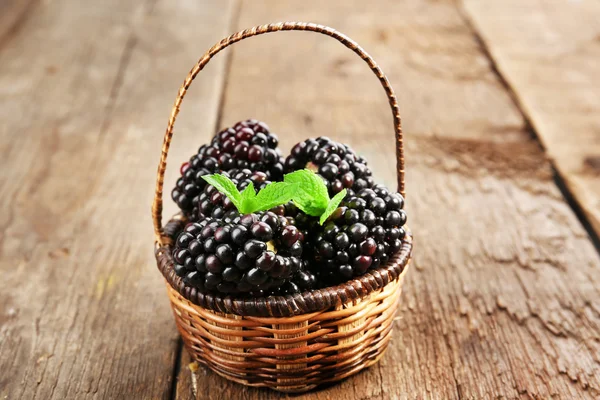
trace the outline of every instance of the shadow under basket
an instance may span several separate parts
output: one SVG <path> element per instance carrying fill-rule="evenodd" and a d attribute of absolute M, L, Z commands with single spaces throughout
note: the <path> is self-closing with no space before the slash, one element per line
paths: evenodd
<path fill-rule="evenodd" d="M 205 53 L 189 73 L 178 93 L 165 134 L 158 171 L 152 213 L 156 242 L 155 253 L 158 266 L 166 281 L 168 293 L 178 329 L 189 352 L 195 359 L 225 378 L 248 386 L 265 387 L 284 392 L 305 392 L 319 385 L 338 381 L 374 364 L 381 358 L 390 340 L 402 286 L 412 252 L 412 237 L 408 228 L 401 249 L 385 264 L 341 285 L 284 296 L 271 296 L 262 298 L 236 299 L 229 296 L 205 294 L 186 284 L 175 274 L 172 256 L 172 244 L 187 222 L 178 215 L 162 227 L 163 187 L 167 156 L 174 130 L 174 124 L 184 97 L 192 82 L 213 56 L 230 45 L 248 37 L 279 31 L 307 31 L 319 33 L 336 39 L 363 59 L 377 77 L 387 95 L 394 122 L 398 191 L 404 196 L 404 164 L 403 141 L 398 103 L 387 77 L 371 57 L 353 40 L 331 28 L 320 25 L 300 22 L 285 22 L 259 26 L 236 33 L 220 41 Z"/>

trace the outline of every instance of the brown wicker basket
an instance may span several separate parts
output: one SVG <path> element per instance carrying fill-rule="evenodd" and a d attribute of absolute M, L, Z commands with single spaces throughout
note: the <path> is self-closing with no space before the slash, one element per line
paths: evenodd
<path fill-rule="evenodd" d="M 156 241 L 155 253 L 159 269 L 164 276 L 176 323 L 187 349 L 195 359 L 225 378 L 250 386 L 266 387 L 285 392 L 303 392 L 322 384 L 340 380 L 376 363 L 383 354 L 390 339 L 402 285 L 412 251 L 412 237 L 409 231 L 400 251 L 386 264 L 360 277 L 340 285 L 293 295 L 248 299 L 241 299 L 202 293 L 187 285 L 173 272 L 172 243 L 186 224 L 186 219 L 179 214 L 162 227 L 162 195 L 166 160 L 173 133 L 174 124 L 182 101 L 192 81 L 214 55 L 230 45 L 245 38 L 270 32 L 296 30 L 317 32 L 335 38 L 366 61 L 385 89 L 393 114 L 396 143 L 398 191 L 404 195 L 404 163 L 401 124 L 397 100 L 387 78 L 371 57 L 351 39 L 331 28 L 309 23 L 286 22 L 260 26 L 239 32 L 224 39 L 211 48 L 192 69 L 180 89 L 173 107 L 164 139 L 157 177 L 156 190 L 152 210 Z"/>

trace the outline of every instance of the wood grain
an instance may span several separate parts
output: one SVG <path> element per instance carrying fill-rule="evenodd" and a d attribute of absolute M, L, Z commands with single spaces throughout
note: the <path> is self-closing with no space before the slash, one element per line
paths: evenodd
<path fill-rule="evenodd" d="M 38 0 L 5 0 L 0 3 L 0 50 L 4 43 L 8 43 L 12 36 L 16 35 L 24 24 L 28 17 L 28 16 L 33 14 L 33 10 L 39 2 Z"/>
<path fill-rule="evenodd" d="M 569 1 L 553 0 L 542 3 L 513 0 L 498 0 L 486 2 L 465 0 L 465 10 L 479 31 L 499 70 L 513 89 L 515 95 L 571 193 L 579 204 L 596 233 L 600 236 L 600 138 L 600 23 L 600 3 L 595 1 Z"/>
<path fill-rule="evenodd" d="M 64 0 L 38 3 L 25 17 L 2 17 L 2 21 L 22 19 L 21 26 L 3 39 L 0 51 L 0 207 L 0 399 L 78 399 L 91 398 L 132 399 L 170 398 L 178 338 L 164 288 L 154 261 L 150 205 L 160 140 L 177 86 L 195 59 L 198 48 L 205 48 L 227 33 L 233 2 L 186 1 L 175 4 L 165 0 L 136 2 L 108 0 L 91 5 L 86 2 Z M 174 143 L 173 157 L 181 160 L 189 154 L 190 142 L 206 140 L 213 132 L 223 80 L 223 58 L 206 71 L 207 79 L 196 87 L 187 104 L 188 116 L 179 120 L 182 133 Z M 169 185 L 173 184 L 177 166 L 170 170 Z M 7 12 L 22 12 L 23 8 L 14 7 Z"/>
<path fill-rule="evenodd" d="M 586 233 L 553 182 L 551 166 L 537 142 L 531 139 L 520 111 L 492 67 L 471 28 L 453 1 L 380 1 L 377 8 L 362 1 L 335 2 L 305 1 L 302 8 L 285 1 L 244 2 L 237 28 L 246 28 L 265 21 L 306 20 L 330 25 L 352 37 L 374 56 L 390 78 L 399 96 L 407 141 L 407 183 L 409 222 L 416 234 L 416 256 L 406 282 L 390 350 L 378 365 L 342 383 L 301 397 L 308 399 L 355 399 L 566 398 L 598 398 L 600 391 L 600 260 Z M 266 121 L 280 136 L 282 146 L 288 149 L 296 142 L 309 136 L 326 135 L 351 144 L 370 161 L 378 178 L 391 186 L 394 181 L 392 123 L 381 91 L 371 73 L 348 50 L 316 34 L 287 32 L 254 39 L 235 46 L 225 94 L 223 127 L 250 116 Z M 191 375 L 188 357 L 183 354 L 176 397 L 210 399 L 265 399 L 277 397 L 270 391 L 246 388 L 226 381 L 203 368 Z"/>

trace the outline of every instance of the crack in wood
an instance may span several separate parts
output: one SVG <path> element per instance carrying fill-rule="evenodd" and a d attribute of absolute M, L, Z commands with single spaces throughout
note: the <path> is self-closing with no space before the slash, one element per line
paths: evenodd
<path fill-rule="evenodd" d="M 456 391 L 457 398 L 460 400 L 463 399 L 463 393 L 462 395 L 461 385 L 457 377 L 456 372 L 456 367 L 455 362 L 453 357 L 450 362 L 450 368 Z M 450 342 L 450 339 L 448 334 L 447 333 L 443 333 L 444 341 L 448 349 L 449 353 L 453 353 L 453 348 Z"/>
<path fill-rule="evenodd" d="M 182 338 L 178 336 L 177 339 L 177 343 L 175 347 L 175 354 L 173 371 L 171 377 L 171 384 L 170 391 L 168 395 L 169 399 L 177 399 L 177 387 L 178 377 L 182 369 L 188 369 L 186 368 L 182 368 L 181 364 L 182 360 L 182 352 L 184 351 Z"/>
<path fill-rule="evenodd" d="M 547 152 L 546 146 L 545 146 L 540 133 L 535 128 L 532 117 L 517 94 L 516 90 L 501 72 L 496 59 L 493 55 L 488 44 L 481 33 L 476 29 L 475 24 L 471 17 L 462 6 L 456 4 L 459 14 L 464 21 L 465 25 L 470 29 L 482 52 L 490 63 L 490 67 L 501 83 L 506 91 L 510 96 L 515 106 L 524 120 L 527 132 L 539 143 L 539 146 Z M 553 166 L 555 183 L 557 185 L 567 202 L 587 232 L 598 252 L 600 255 L 600 232 L 596 231 L 594 223 L 591 219 L 590 214 L 585 212 L 584 206 L 568 184 L 568 176 L 562 173 L 560 167 L 555 160 L 549 157 L 548 162 Z M 593 41 L 589 41 L 585 43 L 593 43 Z"/>

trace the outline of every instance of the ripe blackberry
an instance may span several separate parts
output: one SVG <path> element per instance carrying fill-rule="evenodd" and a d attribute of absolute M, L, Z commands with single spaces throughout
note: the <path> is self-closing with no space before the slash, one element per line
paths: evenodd
<path fill-rule="evenodd" d="M 283 216 L 289 225 L 295 226 L 298 230 L 299 242 L 296 246 L 301 243 L 303 245 L 302 249 L 297 249 L 298 252 L 302 251 L 303 257 L 304 260 L 313 259 L 310 257 L 306 257 L 307 254 L 312 254 L 311 241 L 304 238 L 308 238 L 319 228 L 319 218 L 308 215 L 299 210 L 293 202 L 290 202 L 282 206 L 278 206 L 270 211 L 278 213 Z"/>
<path fill-rule="evenodd" d="M 200 195 L 196 196 L 192 201 L 193 205 L 191 212 L 188 216 L 189 220 L 193 222 L 209 217 L 217 219 L 231 219 L 231 215 L 237 216 L 237 212 L 234 205 L 229 198 L 211 185 L 207 184 L 204 188 Z M 230 178 L 241 192 L 252 182 L 256 190 L 260 190 L 270 183 L 267 179 L 267 175 L 263 172 L 253 172 L 248 169 L 241 170 L 233 170 L 221 173 Z"/>
<path fill-rule="evenodd" d="M 390 257 L 400 250 L 405 234 L 403 226 L 406 221 L 406 214 L 403 209 L 404 203 L 402 196 L 397 193 L 392 193 L 382 185 L 376 185 L 372 188 L 362 189 L 353 195 L 347 196 L 340 206 L 330 217 L 324 226 L 313 225 L 312 230 L 305 235 L 308 239 L 305 245 L 304 258 L 310 260 L 311 271 L 317 275 L 319 281 L 329 285 L 343 282 L 387 263 Z"/>
<path fill-rule="evenodd" d="M 320 137 L 316 139 L 311 139 L 298 143 L 292 148 L 291 153 L 286 159 L 284 169 L 286 173 L 305 168 L 313 170 L 323 177 L 331 197 L 345 188 L 350 189 L 355 192 L 365 188 L 371 188 L 374 184 L 371 171 L 367 166 L 366 160 L 355 153 L 349 146 L 334 141 L 326 137 Z"/>
<path fill-rule="evenodd" d="M 317 283 L 316 277 L 310 272 L 306 270 L 300 270 L 289 280 L 284 283 L 274 294 L 281 295 L 289 295 L 311 289 L 316 287 Z"/>
<path fill-rule="evenodd" d="M 237 123 L 234 127 L 225 129 L 216 134 L 210 144 L 201 146 L 197 154 L 191 157 L 189 161 L 183 164 L 180 170 L 181 174 L 172 193 L 172 198 L 189 218 L 192 214 L 195 203 L 194 199 L 199 196 L 207 185 L 202 176 L 218 172 L 246 169 L 265 173 L 267 178 L 274 181 L 281 180 L 283 175 L 283 159 L 277 147 L 278 143 L 277 135 L 270 133 L 267 124 L 254 120 L 245 120 Z"/>
<path fill-rule="evenodd" d="M 285 294 L 313 287 L 315 283 L 314 276 L 305 270 L 301 255 L 302 249 L 301 234 L 285 217 L 271 212 L 261 212 L 232 218 L 229 222 L 219 219 L 208 217 L 199 222 L 188 224 L 176 241 L 173 253 L 176 273 L 183 278 L 185 282 L 205 292 L 217 292 L 225 294 L 247 294 L 254 295 Z"/>

